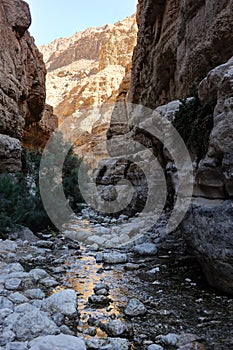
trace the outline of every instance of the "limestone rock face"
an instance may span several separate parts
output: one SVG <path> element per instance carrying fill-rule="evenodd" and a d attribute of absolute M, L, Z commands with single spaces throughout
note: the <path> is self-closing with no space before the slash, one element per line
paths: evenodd
<path fill-rule="evenodd" d="M 233 40 L 232 42 L 233 29 L 231 24 L 233 19 L 233 4 L 231 0 L 212 0 L 208 1 L 200 0 L 168 0 L 164 1 L 154 0 L 139 0 L 138 11 L 137 17 L 139 26 L 138 42 L 134 52 L 132 81 L 130 93 L 130 100 L 135 103 L 140 103 L 151 108 L 167 103 L 178 98 L 183 98 L 193 94 L 199 83 L 211 69 L 224 62 L 232 56 L 233 52 Z"/>
<path fill-rule="evenodd" d="M 59 39 L 46 46 L 39 47 L 44 57 L 48 71 L 47 78 L 47 102 L 55 107 L 55 113 L 58 117 L 60 122 L 64 121 L 66 117 L 71 117 L 75 118 L 76 129 L 78 134 L 75 150 L 80 156 L 90 154 L 94 147 L 99 147 L 94 153 L 99 153 L 94 157 L 90 157 L 89 162 L 92 166 L 96 165 L 98 160 L 98 155 L 105 153 L 105 145 L 106 133 L 110 124 L 111 113 L 102 113 L 103 105 L 113 105 L 119 95 L 127 95 L 129 89 L 132 55 L 136 43 L 137 29 L 135 15 L 117 23 L 98 28 L 90 28 L 83 32 L 77 33 L 72 38 Z M 95 113 L 90 111 L 95 107 Z"/>
<path fill-rule="evenodd" d="M 233 59 L 231 58 L 228 62 L 213 69 L 201 83 L 199 87 L 199 96 L 201 101 L 205 102 L 211 98 L 217 97 L 217 103 L 214 113 L 214 126 L 209 139 L 209 147 L 206 156 L 198 165 L 197 170 L 195 189 L 194 193 L 196 197 L 195 201 L 182 225 L 182 230 L 186 240 L 198 258 L 202 266 L 208 280 L 211 285 L 227 293 L 233 294 L 233 272 L 232 268 L 233 254 L 233 239 L 232 235 L 233 217 L 233 147 L 233 83 Z"/>
<path fill-rule="evenodd" d="M 19 169 L 20 148 L 17 146 L 18 154 L 16 151 L 15 144 L 15 139 L 23 140 L 24 130 L 28 130 L 33 123 L 38 123 L 41 119 L 45 105 L 45 77 L 46 71 L 42 56 L 35 45 L 34 40 L 27 30 L 31 23 L 31 19 L 29 7 L 26 2 L 19 0 L 2 0 L 0 4 L 0 19 L 1 23 L 0 30 L 1 41 L 0 46 L 0 121 L 0 134 L 9 136 L 7 143 L 12 142 L 12 147 L 15 159 L 15 171 Z M 9 169 L 11 169 L 14 159 L 11 158 Z M 5 160 L 4 171 L 8 170 Z M 9 154 L 7 152 L 4 158 L 8 158 Z"/>

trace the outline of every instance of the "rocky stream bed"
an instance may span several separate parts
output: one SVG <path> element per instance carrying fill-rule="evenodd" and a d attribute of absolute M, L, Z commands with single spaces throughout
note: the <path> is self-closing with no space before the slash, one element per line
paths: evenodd
<path fill-rule="evenodd" d="M 174 349 L 185 350 L 227 350 L 233 348 L 233 303 L 230 297 L 219 293 L 208 286 L 198 264 L 186 248 L 179 231 L 166 236 L 162 234 L 162 230 L 153 229 L 148 235 L 141 238 L 134 244 L 114 248 L 101 248 L 93 239 L 89 245 L 75 241 L 75 235 L 80 237 L 80 232 L 89 232 L 89 236 L 95 237 L 92 230 L 109 228 L 112 224 L 110 219 L 94 218 L 86 213 L 74 222 L 68 232 L 73 232 L 73 239 L 66 237 L 62 234 L 44 233 L 37 238 L 27 228 L 10 235 L 10 239 L 0 242 L 0 349 L 4 350 L 81 349 L 123 350 L 127 349 L 170 350 Z M 127 218 L 120 219 L 127 224 Z"/>

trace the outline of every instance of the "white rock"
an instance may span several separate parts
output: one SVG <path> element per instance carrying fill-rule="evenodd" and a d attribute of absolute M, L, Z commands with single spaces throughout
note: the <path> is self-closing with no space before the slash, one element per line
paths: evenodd
<path fill-rule="evenodd" d="M 152 344 L 148 346 L 148 350 L 163 350 L 165 349 L 161 346 L 156 344 Z"/>
<path fill-rule="evenodd" d="M 36 337 L 51 334 L 59 334 L 59 329 L 56 325 L 52 320 L 48 318 L 47 314 L 43 312 L 29 304 L 22 304 L 16 308 L 14 313 L 13 313 L 6 318 L 3 324 L 4 327 L 7 328 L 15 333 L 18 340 L 26 341 L 31 340 Z"/>
<path fill-rule="evenodd" d="M 69 335 L 60 334 L 62 335 L 52 336 L 47 336 L 42 338 L 36 339 L 33 341 L 32 345 L 29 350 L 59 350 L 86 350 L 86 347 L 84 342 L 80 338 Z"/>
<path fill-rule="evenodd" d="M 128 255 L 123 253 L 113 252 L 111 253 L 104 253 L 103 256 L 103 261 L 108 264 L 115 264 L 124 263 L 128 262 Z"/>
<path fill-rule="evenodd" d="M 46 311 L 52 314 L 59 313 L 63 314 L 64 315 L 74 315 L 77 311 L 77 296 L 75 291 L 70 289 L 68 289 L 61 292 L 56 293 L 49 297 L 45 299 L 42 303 L 42 310 Z"/>
<path fill-rule="evenodd" d="M 19 304 L 28 302 L 28 298 L 26 297 L 22 294 L 18 292 L 16 292 L 11 294 L 10 294 L 8 298 L 11 301 L 16 304 Z"/>
<path fill-rule="evenodd" d="M 5 288 L 9 290 L 15 290 L 19 289 L 22 281 L 20 280 L 22 279 L 16 278 L 10 278 L 6 280 L 5 283 Z"/>
<path fill-rule="evenodd" d="M 24 292 L 26 293 L 24 293 L 28 298 L 33 299 L 44 299 L 45 297 L 45 296 L 44 292 L 40 289 L 39 288 L 37 289 L 31 289 Z"/>

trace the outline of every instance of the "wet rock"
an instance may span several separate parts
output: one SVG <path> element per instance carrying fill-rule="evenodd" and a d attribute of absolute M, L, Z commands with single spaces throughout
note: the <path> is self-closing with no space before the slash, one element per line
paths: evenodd
<path fill-rule="evenodd" d="M 103 255 L 103 259 L 104 263 L 111 264 L 117 264 L 124 263 L 128 262 L 128 255 L 124 253 L 113 252 L 111 253 L 104 253 Z"/>
<path fill-rule="evenodd" d="M 147 312 L 147 310 L 143 303 L 138 300 L 139 299 L 134 298 L 130 300 L 125 310 L 125 314 L 128 316 L 133 317 L 138 316 L 142 316 L 146 314 Z"/>
<path fill-rule="evenodd" d="M 41 311 L 35 307 L 29 304 L 22 304 L 16 308 L 14 313 L 13 313 L 6 318 L 3 324 L 4 328 L 11 330 L 15 333 L 18 340 L 26 341 L 42 335 L 54 334 L 58 334 L 60 332 L 59 329 L 52 320 L 48 318 L 47 314 Z"/>
<path fill-rule="evenodd" d="M 97 296 L 99 295 L 93 295 L 88 298 L 88 302 L 91 304 L 93 304 L 97 306 L 104 306 L 108 305 L 111 301 L 112 300 L 108 297 L 101 295 Z"/>
<path fill-rule="evenodd" d="M 127 324 L 126 323 L 121 321 L 122 320 L 113 320 L 106 324 L 100 323 L 100 328 L 104 331 L 111 337 L 124 337 L 130 334 L 131 332 L 131 327 Z"/>
<path fill-rule="evenodd" d="M 74 315 L 77 311 L 77 296 L 75 291 L 70 289 L 68 289 L 61 292 L 56 293 L 49 297 L 45 299 L 42 303 L 42 310 L 46 311 L 52 314 L 59 313 L 69 316 Z"/>
<path fill-rule="evenodd" d="M 98 296 L 102 296 L 100 295 L 104 296 L 108 296 L 109 293 L 106 289 L 102 288 L 104 289 L 97 290 L 95 294 Z"/>
<path fill-rule="evenodd" d="M 10 294 L 8 298 L 11 301 L 16 304 L 19 304 L 28 302 L 28 298 L 26 297 L 22 294 L 18 292 L 16 292 L 11 294 Z"/>
<path fill-rule="evenodd" d="M 94 288 L 94 292 L 96 293 L 101 290 L 105 289 L 105 290 L 109 291 L 109 286 L 107 284 L 103 283 L 101 283 L 101 282 L 97 284 Z"/>
<path fill-rule="evenodd" d="M 151 243 L 145 243 L 135 246 L 133 250 L 135 254 L 142 256 L 152 256 L 157 254 L 157 246 L 155 244 Z"/>
<path fill-rule="evenodd" d="M 37 339 L 34 340 L 31 344 L 31 346 L 29 350 L 41 350 L 48 349 L 65 350 L 63 349 L 70 350 L 86 350 L 86 347 L 84 342 L 80 338 L 69 335 L 65 335 L 61 334 L 62 335 L 53 336 L 51 335 Z"/>
<path fill-rule="evenodd" d="M 156 344 L 152 344 L 148 346 L 147 350 L 163 350 L 165 349 L 161 346 Z"/>
<path fill-rule="evenodd" d="M 39 288 L 37 289 L 33 289 L 27 290 L 24 292 L 25 296 L 29 298 L 30 299 L 44 299 L 45 297 L 45 296 L 44 292 L 40 289 Z"/>

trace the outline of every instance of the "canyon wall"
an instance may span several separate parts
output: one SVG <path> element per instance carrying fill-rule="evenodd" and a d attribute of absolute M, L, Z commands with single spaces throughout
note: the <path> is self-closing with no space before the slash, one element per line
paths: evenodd
<path fill-rule="evenodd" d="M 233 111 L 233 66 L 232 62 L 233 50 L 233 4 L 232 0 L 218 1 L 169 0 L 165 1 L 139 0 L 137 18 L 139 29 L 137 45 L 134 51 L 131 85 L 129 99 L 133 103 L 141 104 L 152 109 L 157 107 L 156 111 L 174 121 L 175 117 L 175 111 L 179 109 L 180 102 L 176 100 L 193 95 L 198 91 L 198 96 L 203 108 L 206 102 L 217 100 L 212 117 L 212 125 L 210 135 L 207 139 L 207 150 L 201 149 L 201 160 L 193 150 L 192 144 L 188 146 L 193 162 L 195 181 L 193 197 L 193 202 L 187 215 L 182 224 L 181 229 L 185 239 L 200 262 L 208 280 L 211 285 L 225 292 L 233 294 L 233 240 L 232 236 L 233 216 L 233 157 L 232 121 Z M 136 128 L 131 136 L 154 150 L 164 168 L 169 183 L 169 164 L 170 160 L 162 147 L 158 148 L 158 144 L 152 136 Z M 183 130 L 188 129 L 189 125 L 183 120 Z M 204 138 L 205 127 L 199 136 Z M 175 174 L 173 169 L 173 178 Z"/>
<path fill-rule="evenodd" d="M 35 45 L 34 40 L 29 34 L 28 29 L 31 23 L 31 19 L 29 7 L 26 2 L 19 0 L 0 0 L 0 20 L 1 24 L 0 29 L 1 40 L 0 47 L 0 144 L 0 172 L 9 171 L 18 171 L 21 167 L 21 142 L 24 142 L 25 130 L 28 135 L 25 140 L 25 144 L 29 142 L 32 147 L 34 146 L 34 138 L 29 136 L 32 125 L 39 132 L 44 140 L 48 137 L 47 133 L 52 126 L 49 121 L 52 110 L 50 110 L 50 115 L 44 114 L 46 93 L 45 88 L 45 79 L 46 71 L 42 56 Z M 39 124 L 43 118 L 47 121 L 47 128 Z M 42 144 L 40 138 L 39 146 Z"/>
<path fill-rule="evenodd" d="M 167 0 L 163 1 L 157 0 L 139 0 L 137 18 L 139 27 L 138 42 L 133 58 L 132 85 L 131 83 L 130 100 L 135 103 L 140 103 L 151 108 L 164 104 L 176 99 L 192 96 L 197 89 L 198 85 L 211 69 L 225 62 L 232 56 L 233 46 L 233 29 L 232 25 L 233 15 L 233 2 L 228 0 Z"/>
<path fill-rule="evenodd" d="M 98 28 L 89 28 L 83 32 L 79 32 L 70 38 L 58 39 L 48 45 L 40 47 L 42 53 L 45 61 L 48 72 L 47 77 L 47 102 L 54 106 L 55 113 L 58 117 L 60 122 L 71 120 L 71 123 L 75 122 L 76 128 L 77 140 L 75 144 L 75 151 L 81 156 L 85 155 L 89 156 L 89 162 L 93 166 L 97 165 L 98 161 L 106 152 L 105 148 L 106 133 L 109 127 L 111 116 L 111 106 L 114 106 L 116 99 L 127 95 L 129 89 L 131 72 L 131 65 L 133 50 L 136 44 L 137 32 L 137 28 L 135 15 L 118 22 Z M 109 106 L 109 112 L 105 113 L 107 106 Z M 91 156 L 92 150 L 95 154 Z"/>

